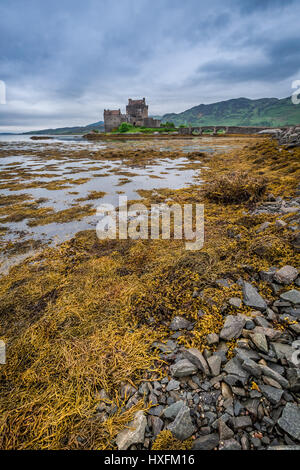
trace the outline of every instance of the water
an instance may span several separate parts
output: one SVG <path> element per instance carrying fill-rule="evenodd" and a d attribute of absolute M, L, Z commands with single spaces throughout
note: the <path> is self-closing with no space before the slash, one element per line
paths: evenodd
<path fill-rule="evenodd" d="M 110 159 L 104 154 L 103 158 L 95 157 L 95 152 L 109 147 L 115 149 L 132 149 L 141 148 L 141 143 L 104 143 L 100 141 L 88 141 L 79 136 L 58 136 L 50 140 L 34 141 L 28 136 L 14 136 L 0 136 L 0 191 L 2 196 L 21 195 L 27 194 L 33 201 L 42 198 L 46 200 L 38 204 L 38 208 L 49 207 L 57 212 L 78 205 L 90 204 L 96 209 L 99 204 L 108 203 L 118 206 L 120 190 L 130 200 L 140 199 L 137 190 L 142 189 L 150 190 L 163 188 L 178 189 L 194 183 L 199 176 L 199 169 L 185 168 L 190 162 L 187 157 L 169 158 L 162 154 L 162 158 L 153 160 L 146 164 L 125 162 L 120 159 Z M 15 243 L 33 240 L 52 245 L 70 238 L 80 230 L 95 229 L 99 218 L 95 215 L 88 215 L 82 219 L 59 223 L 58 222 L 30 227 L 27 218 L 17 222 L 1 222 L 6 213 L 0 217 L 1 226 L 8 230 L 1 235 L 2 247 L 9 242 Z M 2 264 L 2 271 L 6 271 L 10 265 L 23 259 L 27 254 L 15 254 L 11 257 L 6 250 L 0 257 Z M 87 197 L 90 191 L 102 191 L 106 193 L 103 198 L 78 202 L 78 199 Z M 63 183 L 66 188 L 51 189 L 43 187 L 51 182 Z M 162 143 L 158 141 L 154 144 L 155 150 L 160 149 Z M 77 179 L 89 179 L 82 184 L 76 184 Z M 37 182 L 37 187 L 24 187 Z M 20 188 L 14 188 L 15 183 L 20 184 Z M 149 142 L 145 143 L 145 147 L 149 149 Z M 118 174 L 127 171 L 128 175 Z M 169 150 L 174 150 L 173 143 Z"/>

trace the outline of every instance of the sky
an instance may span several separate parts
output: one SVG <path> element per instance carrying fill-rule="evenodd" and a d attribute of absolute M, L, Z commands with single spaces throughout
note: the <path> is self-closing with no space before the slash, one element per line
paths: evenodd
<path fill-rule="evenodd" d="M 0 132 L 14 132 L 89 124 L 103 119 L 103 109 L 125 109 L 128 98 L 147 98 L 150 115 L 161 115 L 171 112 L 180 112 L 202 103 L 210 103 L 240 97 L 255 98 L 270 97 L 282 98 L 292 95 L 292 80 L 300 79 L 300 0 L 50 0 L 0 0 L 0 82 L 6 86 L 6 104 L 2 104 L 0 95 Z"/>

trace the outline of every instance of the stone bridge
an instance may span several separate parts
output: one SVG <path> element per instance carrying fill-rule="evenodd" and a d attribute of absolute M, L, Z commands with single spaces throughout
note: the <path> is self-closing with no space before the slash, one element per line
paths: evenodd
<path fill-rule="evenodd" d="M 191 126 L 187 128 L 179 128 L 179 133 L 183 135 L 201 135 L 204 133 L 208 133 L 212 135 L 216 135 L 221 132 L 225 134 L 255 134 L 261 131 L 275 128 L 264 126 L 205 126 L 197 127 Z M 280 128 L 281 129 L 286 129 L 288 126 Z"/>

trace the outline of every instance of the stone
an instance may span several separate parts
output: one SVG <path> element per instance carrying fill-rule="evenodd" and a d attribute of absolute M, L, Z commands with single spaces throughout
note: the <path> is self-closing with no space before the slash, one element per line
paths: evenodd
<path fill-rule="evenodd" d="M 166 390 L 169 392 L 173 390 L 178 390 L 180 387 L 180 382 L 177 381 L 173 379 L 171 379 L 167 386 Z"/>
<path fill-rule="evenodd" d="M 131 445 L 136 444 L 144 443 L 145 431 L 147 424 L 147 420 L 143 412 L 144 411 L 139 411 L 134 415 L 134 419 L 128 424 L 128 428 L 125 429 L 118 434 L 116 438 L 116 443 L 119 450 L 127 450 Z"/>
<path fill-rule="evenodd" d="M 260 385 L 259 387 L 263 395 L 273 404 L 278 404 L 283 394 L 283 390 L 267 385 Z"/>
<path fill-rule="evenodd" d="M 265 222 L 263 223 L 262 223 L 258 229 L 257 228 L 256 233 L 260 233 L 264 231 L 271 225 L 270 222 Z"/>
<path fill-rule="evenodd" d="M 220 441 L 224 441 L 234 437 L 234 433 L 226 424 L 221 418 L 218 423 Z"/>
<path fill-rule="evenodd" d="M 284 221 L 280 219 L 277 219 L 275 223 L 275 227 L 279 229 L 281 229 L 287 226 L 287 223 Z"/>
<path fill-rule="evenodd" d="M 292 346 L 283 343 L 273 342 L 272 341 L 271 345 L 278 359 L 286 359 L 291 360 L 294 350 Z"/>
<path fill-rule="evenodd" d="M 6 345 L 4 341 L 2 340 L 0 340 L 0 364 L 5 364 L 6 362 Z"/>
<path fill-rule="evenodd" d="M 197 372 L 197 367 L 187 359 L 182 359 L 170 367 L 170 369 L 172 376 L 177 377 L 177 378 L 191 375 Z"/>
<path fill-rule="evenodd" d="M 173 419 L 175 419 L 178 413 L 184 404 L 184 400 L 180 400 L 176 402 L 168 407 L 164 409 L 163 413 L 165 417 L 172 420 Z"/>
<path fill-rule="evenodd" d="M 175 316 L 172 321 L 169 328 L 174 331 L 176 331 L 182 329 L 187 329 L 193 326 L 193 323 L 192 323 L 184 318 L 185 317 Z"/>
<path fill-rule="evenodd" d="M 278 421 L 278 424 L 282 430 L 286 432 L 293 438 L 300 441 L 300 406 L 295 403 L 287 403 L 283 411 L 281 416 Z"/>
<path fill-rule="evenodd" d="M 220 343 L 219 342 L 219 335 L 215 333 L 211 333 L 207 335 L 206 340 L 208 345 L 212 345 Z"/>
<path fill-rule="evenodd" d="M 287 285 L 292 283 L 297 277 L 299 273 L 297 269 L 291 266 L 287 265 L 286 265 L 276 272 L 274 276 L 274 280 L 280 284 L 284 284 Z"/>
<path fill-rule="evenodd" d="M 214 433 L 215 434 L 210 434 L 202 436 L 199 438 L 195 440 L 193 445 L 192 450 L 212 450 L 219 445 L 219 438 L 218 434 Z"/>
<path fill-rule="evenodd" d="M 249 426 L 251 427 L 252 425 L 252 421 L 250 416 L 238 416 L 240 417 L 235 417 L 233 420 L 233 425 L 235 430 L 239 430 L 245 428 Z"/>
<path fill-rule="evenodd" d="M 253 333 L 255 334 L 251 335 L 251 339 L 257 348 L 263 352 L 267 354 L 268 352 L 268 344 L 265 335 L 258 333 Z"/>
<path fill-rule="evenodd" d="M 195 348 L 188 348 L 190 349 L 185 349 L 183 352 L 184 357 L 185 357 L 193 364 L 199 369 L 207 375 L 211 374 L 210 373 L 208 365 L 204 357 L 200 351 Z"/>
<path fill-rule="evenodd" d="M 234 439 L 229 439 L 225 441 L 219 446 L 219 450 L 241 450 L 241 446 L 239 442 Z"/>
<path fill-rule="evenodd" d="M 226 318 L 225 323 L 220 333 L 220 338 L 225 340 L 229 340 L 240 337 L 246 321 L 243 317 L 239 316 L 228 315 Z"/>
<path fill-rule="evenodd" d="M 182 406 L 175 419 L 168 427 L 168 428 L 176 438 L 182 441 L 192 436 L 196 429 L 191 419 L 190 410 L 186 405 Z"/>
<path fill-rule="evenodd" d="M 300 291 L 296 290 L 297 289 L 292 289 L 280 295 L 280 298 L 287 301 L 292 303 L 293 304 L 299 304 L 300 306 Z"/>
<path fill-rule="evenodd" d="M 256 309 L 260 311 L 262 311 L 266 310 L 267 306 L 266 302 L 265 301 L 258 292 L 257 289 L 247 282 L 243 282 L 243 300 L 244 304 L 248 306 Z"/>
<path fill-rule="evenodd" d="M 237 309 L 241 308 L 242 304 L 242 303 L 241 299 L 237 297 L 232 297 L 234 298 L 230 298 L 228 302 L 231 306 Z"/>
<path fill-rule="evenodd" d="M 290 386 L 289 385 L 288 381 L 277 372 L 269 367 L 261 364 L 259 364 L 259 367 L 263 375 L 264 375 L 273 379 L 277 382 L 284 388 L 288 388 Z"/>
<path fill-rule="evenodd" d="M 238 380 L 245 384 L 249 376 L 249 374 L 246 370 L 242 368 L 242 366 L 238 360 L 238 359 L 234 357 L 234 358 L 227 362 L 227 363 L 224 367 L 224 369 L 227 373 L 232 375 L 237 376 Z"/>
<path fill-rule="evenodd" d="M 218 376 L 220 372 L 221 364 L 222 361 L 221 360 L 220 356 L 213 354 L 215 355 L 210 356 L 207 361 L 210 369 L 213 376 Z"/>
<path fill-rule="evenodd" d="M 157 436 L 161 431 L 163 429 L 164 423 L 159 417 L 155 416 L 150 416 L 151 425 L 153 434 L 155 436 Z"/>

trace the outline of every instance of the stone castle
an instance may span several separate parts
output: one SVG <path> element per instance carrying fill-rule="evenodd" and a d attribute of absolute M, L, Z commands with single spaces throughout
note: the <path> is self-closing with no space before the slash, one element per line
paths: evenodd
<path fill-rule="evenodd" d="M 137 100 L 129 99 L 126 108 L 126 114 L 122 114 L 120 109 L 116 110 L 104 110 L 104 122 L 105 132 L 110 132 L 115 129 L 119 127 L 121 123 L 126 122 L 131 124 L 134 126 L 140 126 L 149 127 L 153 128 L 160 127 L 161 121 L 157 119 L 152 118 L 148 116 L 148 106 L 146 103 L 145 98 Z"/>

